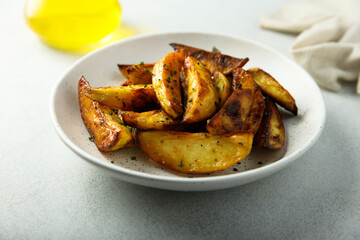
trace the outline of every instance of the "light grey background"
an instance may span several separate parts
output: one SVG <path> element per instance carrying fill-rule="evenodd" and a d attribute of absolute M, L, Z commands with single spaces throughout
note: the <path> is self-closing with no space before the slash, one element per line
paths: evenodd
<path fill-rule="evenodd" d="M 50 93 L 57 79 L 81 56 L 54 50 L 41 43 L 27 27 L 23 18 L 24 1 L 0 1 L 0 79 L 2 88 L 0 95 L 1 110 L 0 127 L 0 239 L 360 239 L 360 159 L 359 155 L 360 131 L 360 97 L 355 94 L 355 84 L 347 83 L 339 94 L 322 90 L 327 106 L 327 121 L 323 134 L 313 148 L 290 166 L 274 175 L 250 184 L 226 190 L 195 193 L 164 191 L 129 184 L 104 175 L 71 152 L 56 135 L 49 116 L 49 103 Z M 261 42 L 289 56 L 288 50 L 295 36 L 267 31 L 259 28 L 258 23 L 261 16 L 284 5 L 287 1 L 283 0 L 269 1 L 229 1 L 168 1 L 122 0 L 124 24 L 141 29 L 145 32 L 187 30 L 212 32 L 248 38 Z"/>

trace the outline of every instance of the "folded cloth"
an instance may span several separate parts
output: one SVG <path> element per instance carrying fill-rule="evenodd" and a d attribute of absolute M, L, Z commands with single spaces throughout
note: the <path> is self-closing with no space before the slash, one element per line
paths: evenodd
<path fill-rule="evenodd" d="M 356 93 L 360 94 L 360 22 L 358 18 L 360 14 L 360 0 L 314 0 L 305 2 L 291 2 L 279 10 L 262 17 L 259 25 L 264 28 L 279 31 L 293 33 L 300 33 L 291 47 L 291 53 L 296 61 L 306 69 L 313 77 L 321 87 L 334 91 L 341 91 L 341 86 L 338 80 L 353 81 L 357 81 Z"/>

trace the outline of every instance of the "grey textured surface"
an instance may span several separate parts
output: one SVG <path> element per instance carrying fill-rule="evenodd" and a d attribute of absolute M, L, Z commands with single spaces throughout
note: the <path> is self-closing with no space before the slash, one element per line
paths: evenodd
<path fill-rule="evenodd" d="M 1 1 L 0 6 L 0 78 L 3 89 L 0 98 L 2 105 L 0 127 L 0 239 L 360 239 L 360 159 L 359 155 L 360 131 L 360 97 L 355 95 L 354 84 L 346 83 L 341 93 L 334 93 L 322 90 L 327 106 L 327 122 L 323 133 L 318 141 L 309 151 L 287 168 L 271 176 L 253 183 L 227 190 L 195 193 L 163 191 L 129 184 L 109 177 L 80 159 L 59 140 L 52 126 L 49 115 L 49 102 L 50 92 L 56 80 L 79 56 L 54 50 L 42 44 L 23 22 L 23 1 Z M 222 33 L 245 37 L 262 42 L 287 55 L 294 36 L 266 31 L 257 27 L 260 15 L 284 5 L 285 0 L 269 1 L 221 1 L 221 5 L 214 1 L 145 1 L 123 0 L 122 4 L 124 12 L 124 23 L 132 26 L 147 28 L 152 31 L 197 30 Z M 183 18 L 174 15 L 174 8 L 176 14 L 182 13 Z M 202 5 L 207 5 L 204 11 L 200 11 Z M 187 10 L 189 3 L 193 8 Z M 197 13 L 191 18 L 186 16 Z"/>

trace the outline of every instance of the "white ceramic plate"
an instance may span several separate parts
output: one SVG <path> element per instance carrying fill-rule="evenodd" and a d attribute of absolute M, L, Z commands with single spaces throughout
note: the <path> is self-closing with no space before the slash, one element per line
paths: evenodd
<path fill-rule="evenodd" d="M 312 78 L 300 67 L 292 61 L 277 52 L 250 40 L 218 35 L 201 33 L 162 33 L 135 37 L 114 43 L 91 53 L 83 57 L 78 61 L 60 78 L 53 91 L 50 104 L 52 121 L 58 134 L 65 144 L 79 156 L 103 170 L 120 179 L 133 183 L 162 189 L 192 191 L 212 190 L 228 188 L 244 184 L 262 178 L 280 170 L 300 156 L 312 146 L 321 134 L 325 120 L 325 106 L 323 98 L 319 89 Z M 295 117 L 282 111 L 286 133 L 286 145 L 281 151 L 259 150 L 254 149 L 249 156 L 238 164 L 224 171 L 207 175 L 195 175 L 181 174 L 164 168 L 155 163 L 145 155 L 139 147 L 124 149 L 111 153 L 101 154 L 92 142 L 88 140 L 89 135 L 83 124 L 80 116 L 77 95 L 77 85 L 79 79 L 83 74 L 93 87 L 118 85 L 125 80 L 118 71 L 117 63 L 126 64 L 143 62 L 156 62 L 173 49 L 169 45 L 172 41 L 210 50 L 215 46 L 225 54 L 237 57 L 249 57 L 250 61 L 243 68 L 259 67 L 267 71 L 275 77 L 296 99 L 299 110 L 299 115 Z"/>

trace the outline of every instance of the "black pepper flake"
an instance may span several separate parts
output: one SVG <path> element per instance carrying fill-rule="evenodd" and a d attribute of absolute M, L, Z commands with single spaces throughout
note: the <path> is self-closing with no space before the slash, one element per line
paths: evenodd
<path fill-rule="evenodd" d="M 259 165 L 264 164 L 262 162 L 258 162 Z"/>
<path fill-rule="evenodd" d="M 111 163 L 114 163 L 114 161 L 111 161 Z"/>
<path fill-rule="evenodd" d="M 131 159 L 132 160 L 136 160 L 136 156 L 132 156 Z"/>
<path fill-rule="evenodd" d="M 238 169 L 237 168 L 233 168 L 233 171 L 238 171 Z"/>

